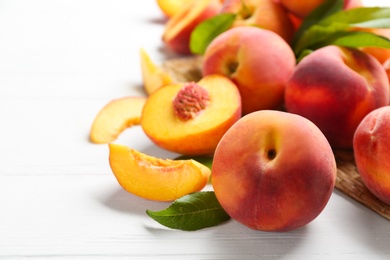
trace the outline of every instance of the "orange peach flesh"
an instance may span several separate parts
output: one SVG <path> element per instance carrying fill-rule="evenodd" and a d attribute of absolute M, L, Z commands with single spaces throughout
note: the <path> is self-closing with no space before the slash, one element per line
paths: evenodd
<path fill-rule="evenodd" d="M 156 0 L 159 7 L 164 14 L 169 18 L 173 17 L 175 15 L 185 8 L 186 5 L 190 4 L 190 3 L 195 0 Z"/>
<path fill-rule="evenodd" d="M 213 152 L 218 142 L 222 136 L 232 124 L 240 118 L 241 114 L 241 99 L 237 87 L 228 79 L 219 75 L 211 75 L 200 80 L 197 84 L 201 86 L 208 92 L 209 100 L 207 106 L 203 109 L 193 118 L 189 120 L 182 120 L 175 112 L 173 101 L 182 88 L 183 84 L 168 85 L 161 88 L 151 95 L 148 99 L 144 107 L 142 114 L 141 125 L 145 133 L 159 146 L 171 151 L 183 154 L 209 154 Z"/>
<path fill-rule="evenodd" d="M 173 78 L 166 72 L 160 67 L 154 63 L 144 49 L 141 49 L 140 52 L 141 64 L 141 68 L 143 81 L 145 92 L 149 95 L 162 86 L 173 82 Z"/>
<path fill-rule="evenodd" d="M 109 143 L 109 158 L 110 166 L 119 184 L 127 191 L 133 194 L 146 199 L 160 201 L 171 201 L 193 192 L 199 191 L 204 188 L 208 181 L 211 173 L 209 168 L 193 160 L 179 160 L 161 159 L 147 155 L 125 146 Z"/>
<path fill-rule="evenodd" d="M 110 142 L 115 140 L 125 129 L 134 125 L 140 124 L 141 116 L 143 107 L 147 99 L 143 97 L 136 97 L 132 96 L 116 99 L 111 101 L 99 111 L 93 122 L 90 132 L 90 138 L 91 142 L 101 144 Z"/>

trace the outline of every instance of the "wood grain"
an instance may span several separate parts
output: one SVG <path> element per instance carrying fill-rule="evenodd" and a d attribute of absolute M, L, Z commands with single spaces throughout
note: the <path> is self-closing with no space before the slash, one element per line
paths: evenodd
<path fill-rule="evenodd" d="M 357 169 L 352 150 L 338 150 L 334 152 L 338 169 L 336 183 L 336 188 L 355 200 L 382 216 L 390 221 L 390 206 L 376 198 L 366 187 L 362 181 Z M 162 68 L 174 78 L 179 81 L 185 82 L 186 81 L 198 81 L 201 77 L 201 66 L 202 58 L 198 56 L 194 57 L 176 58 L 165 61 L 162 65 Z"/>

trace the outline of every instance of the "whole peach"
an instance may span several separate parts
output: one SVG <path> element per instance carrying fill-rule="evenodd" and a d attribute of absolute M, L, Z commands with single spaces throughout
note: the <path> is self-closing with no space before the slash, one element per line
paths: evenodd
<path fill-rule="evenodd" d="M 354 136 L 354 141 L 353 145 L 356 164 L 363 182 L 366 186 L 377 198 L 390 205 L 390 162 L 389 158 L 390 152 L 390 106 L 384 106 L 386 107 L 379 108 L 369 113 L 362 121 L 359 125 Z"/>
<path fill-rule="evenodd" d="M 203 75 L 220 74 L 227 76 L 236 84 L 239 89 L 242 100 L 242 110 L 244 114 L 263 109 L 278 109 L 283 105 L 284 97 L 285 85 L 292 74 L 295 67 L 295 56 L 290 46 L 277 34 L 271 31 L 252 26 L 240 26 L 228 30 L 218 36 L 210 43 L 205 52 L 202 68 Z"/>
<path fill-rule="evenodd" d="M 280 0 L 278 1 L 274 0 L 275 2 L 279 2 L 288 10 L 299 17 L 304 18 L 315 9 L 325 2 L 325 0 L 309 0 L 305 1 L 299 0 Z M 345 10 L 354 8 L 362 6 L 362 4 L 361 0 L 345 0 L 344 3 L 343 9 L 346 9 Z"/>
<path fill-rule="evenodd" d="M 272 0 L 226 0 L 222 6 L 221 13 L 232 13 L 237 14 L 233 26 L 254 25 L 275 32 L 288 42 L 292 40 L 295 31 L 293 23 L 290 19 L 289 14 L 285 8 Z"/>
<path fill-rule="evenodd" d="M 304 226 L 316 218 L 326 206 L 334 188 L 337 168 L 332 150 L 327 140 L 320 130 L 310 121 L 298 115 L 274 110 L 262 110 L 244 116 L 231 127 L 222 138 L 215 152 L 212 167 L 212 185 L 218 200 L 222 206 L 233 219 L 253 229 L 265 231 L 288 231 Z"/>
<path fill-rule="evenodd" d="M 190 45 L 190 40 L 191 34 L 195 27 L 205 20 L 210 18 L 218 14 L 221 8 L 221 4 L 219 0 L 198 0 L 191 2 L 182 9 L 168 20 L 165 27 L 162 37 L 163 41 L 167 47 L 176 53 L 184 55 L 188 55 L 191 54 Z"/>
<path fill-rule="evenodd" d="M 304 58 L 297 66 L 286 86 L 285 99 L 286 111 L 298 114 L 307 118 L 316 124 L 326 136 L 333 148 L 351 148 L 354 133 L 361 120 L 370 112 L 375 109 L 389 104 L 389 82 L 384 67 L 373 57 L 356 49 L 333 46 L 326 46 L 315 51 Z"/>

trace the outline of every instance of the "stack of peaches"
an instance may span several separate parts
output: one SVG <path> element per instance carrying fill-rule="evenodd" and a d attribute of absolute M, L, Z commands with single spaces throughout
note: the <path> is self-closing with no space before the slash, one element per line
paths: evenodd
<path fill-rule="evenodd" d="M 390 106 L 389 77 L 390 49 L 372 46 L 356 48 L 327 45 L 312 51 L 299 61 L 291 46 L 294 36 L 304 19 L 325 1 L 271 0 L 157 0 L 158 5 L 168 18 L 161 42 L 169 49 L 183 56 L 200 59 L 200 78 L 194 81 L 182 81 L 154 63 L 144 50 L 140 51 L 145 95 L 138 97 L 132 96 L 110 101 L 96 116 L 90 132 L 91 142 L 109 144 L 109 164 L 120 185 L 129 192 L 146 199 L 161 201 L 173 201 L 193 192 L 201 191 L 211 179 L 212 188 L 223 209 L 234 219 L 251 228 L 266 231 L 288 231 L 306 225 L 319 215 L 328 202 L 335 185 L 337 170 L 334 149 L 353 150 L 359 172 L 368 189 L 381 200 L 390 205 L 390 161 L 386 160 L 390 152 Z M 145 133 L 157 146 L 188 158 L 178 160 L 153 157 L 131 148 L 114 142 L 123 129 L 139 124 Z M 191 34 L 203 22 L 221 14 L 234 14 L 234 20 L 228 29 L 213 38 L 201 54 L 194 54 L 191 48 Z M 362 7 L 360 0 L 345 0 L 344 10 Z M 390 29 L 367 29 L 355 28 L 380 35 L 387 39 Z M 212 157 L 212 166 L 208 167 L 198 161 L 197 157 Z"/>

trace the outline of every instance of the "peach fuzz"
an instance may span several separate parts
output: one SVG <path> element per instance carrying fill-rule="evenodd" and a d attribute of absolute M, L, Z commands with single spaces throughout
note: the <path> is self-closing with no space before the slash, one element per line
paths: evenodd
<path fill-rule="evenodd" d="M 262 110 L 244 116 L 230 128 L 221 140 L 215 152 L 212 167 L 212 185 L 218 200 L 224 209 L 232 218 L 250 228 L 263 231 L 290 231 L 301 227 L 313 221 L 323 210 L 327 204 L 335 185 L 337 168 L 332 150 L 327 140 L 320 130 L 310 121 L 298 115 L 274 110 Z"/>
<path fill-rule="evenodd" d="M 248 26 L 255 25 L 261 28 L 270 30 L 281 36 L 285 41 L 290 42 L 295 32 L 293 24 L 289 17 L 288 12 L 281 5 L 276 3 L 271 0 L 226 0 L 222 6 L 221 13 L 232 13 L 237 14 L 236 20 L 233 24 L 233 27 L 246 25 Z"/>
<path fill-rule="evenodd" d="M 358 126 L 354 136 L 354 154 L 357 167 L 359 173 L 365 186 L 380 200 L 390 205 L 390 163 L 389 159 L 390 151 L 390 106 L 386 106 L 374 110 L 367 115 Z"/>
<path fill-rule="evenodd" d="M 269 30 L 251 26 L 239 26 L 228 30 L 216 37 L 209 45 L 206 50 L 204 55 L 202 71 L 203 75 L 218 74 L 228 77 L 236 84 L 239 89 L 242 100 L 242 109 L 244 115 L 262 109 L 278 109 L 282 107 L 284 100 L 285 85 L 292 74 L 295 67 L 295 56 L 290 46 L 277 34 Z"/>
<path fill-rule="evenodd" d="M 325 2 L 325 0 L 310 0 L 306 1 L 298 0 L 277 0 L 279 1 L 274 0 L 275 2 L 279 2 L 282 5 L 288 10 L 295 15 L 301 18 L 304 18 L 315 9 Z M 343 9 L 346 9 L 345 10 L 363 6 L 361 0 L 345 0 L 344 3 Z"/>
<path fill-rule="evenodd" d="M 192 155 L 208 155 L 213 153 L 220 139 L 223 135 L 241 116 L 241 101 L 239 92 L 235 84 L 227 78 L 220 75 L 209 75 L 196 83 L 194 82 L 181 83 L 164 86 L 149 96 L 142 112 L 141 125 L 146 135 L 158 146 L 164 149 L 181 154 Z"/>
<path fill-rule="evenodd" d="M 157 158 L 140 152 L 123 145 L 109 143 L 109 161 L 112 171 L 118 182 L 124 190 L 135 195 L 146 199 L 160 201 L 172 201 L 190 193 L 202 190 L 208 182 L 211 172 L 209 168 L 193 160 L 174 160 Z"/>
<path fill-rule="evenodd" d="M 112 100 L 102 108 L 96 116 L 93 122 L 91 127 L 89 136 L 91 142 L 99 144 L 112 142 L 117 139 L 117 138 L 125 129 L 134 125 L 139 125 L 143 107 L 146 101 L 146 97 L 140 97 L 130 96 Z"/>
<path fill-rule="evenodd" d="M 179 12 L 172 17 L 166 24 L 162 37 L 163 42 L 165 43 L 168 48 L 179 54 L 187 55 L 191 54 L 189 43 L 191 34 L 195 27 L 202 22 L 207 19 L 217 15 L 221 7 L 220 1 L 216 0 L 198 0 L 192 2 Z"/>
<path fill-rule="evenodd" d="M 304 58 L 297 66 L 286 87 L 285 98 L 286 111 L 295 113 L 305 117 L 312 121 L 320 128 L 334 148 L 352 148 L 353 135 L 360 121 L 370 112 L 375 109 L 389 104 L 389 82 L 384 68 L 375 58 L 356 49 L 333 46 L 326 46 L 315 51 Z"/>

